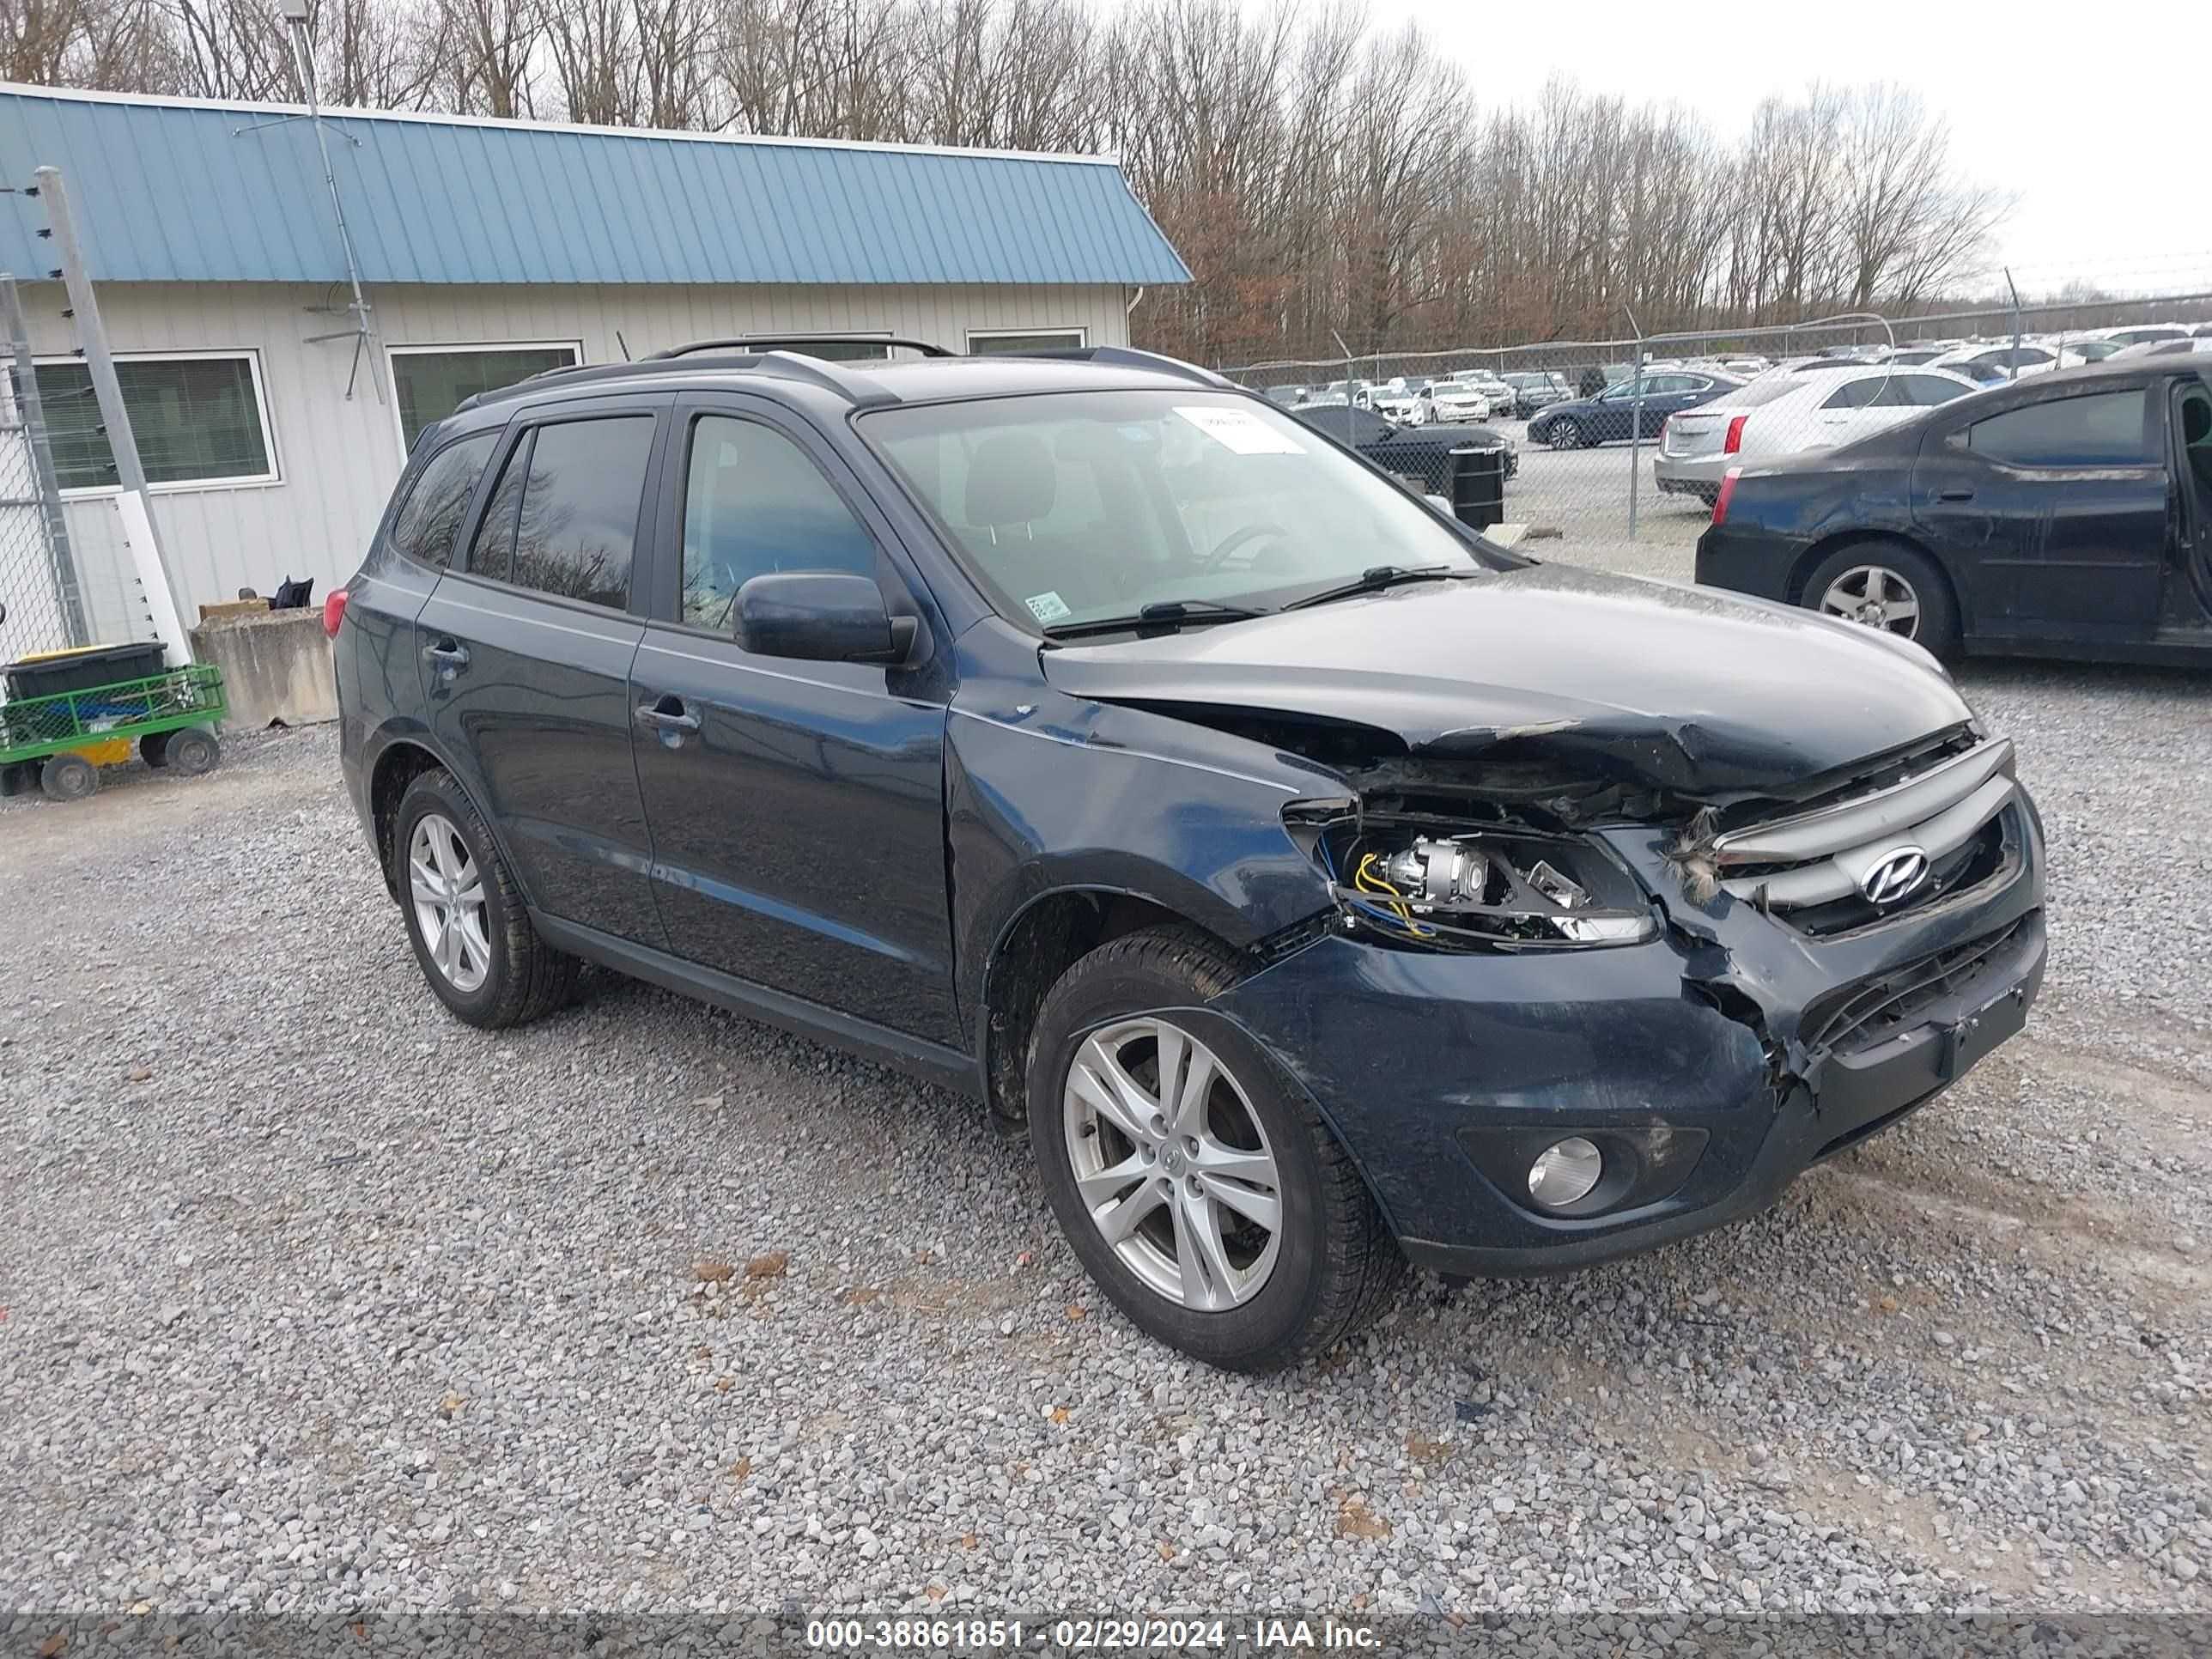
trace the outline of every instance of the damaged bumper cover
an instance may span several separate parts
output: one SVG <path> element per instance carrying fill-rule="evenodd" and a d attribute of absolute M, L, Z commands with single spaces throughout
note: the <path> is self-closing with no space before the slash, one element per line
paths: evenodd
<path fill-rule="evenodd" d="M 1331 933 L 1264 969 L 1210 1006 L 1262 1042 L 1310 1095 L 1363 1169 L 1414 1264 L 1455 1276 L 1567 1269 L 1629 1255 L 1759 1212 L 1808 1167 L 1901 1120 L 2020 1029 L 2041 984 L 2045 962 L 2040 829 L 2023 799 L 2002 869 L 1971 889 L 1886 921 L 1829 937 L 1813 936 L 1725 890 L 1698 904 L 1684 896 L 1662 834 L 1620 830 L 1603 837 L 1667 907 L 1670 924 L 1657 939 L 1624 947 L 1549 954 L 1420 952 L 1346 932 Z M 1575 1213 L 1543 1211 L 1528 1199 L 1526 1172 L 1537 1152 L 1569 1135 L 1589 1139 L 1605 1152 L 1608 1176 Z"/>

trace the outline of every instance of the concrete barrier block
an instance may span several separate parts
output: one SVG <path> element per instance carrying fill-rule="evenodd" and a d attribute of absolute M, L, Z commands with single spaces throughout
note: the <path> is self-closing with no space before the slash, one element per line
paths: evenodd
<path fill-rule="evenodd" d="M 289 727 L 337 720 L 331 641 L 324 631 L 319 607 L 210 618 L 191 632 L 197 659 L 222 669 L 230 709 L 224 725 L 240 730 L 259 730 L 277 720 Z"/>

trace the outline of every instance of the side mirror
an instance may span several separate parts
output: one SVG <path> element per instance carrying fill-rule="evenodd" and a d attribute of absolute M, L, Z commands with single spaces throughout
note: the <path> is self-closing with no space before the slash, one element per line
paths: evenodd
<path fill-rule="evenodd" d="M 920 632 L 915 617 L 892 617 L 876 581 L 851 573 L 769 573 L 749 579 L 738 590 L 734 608 L 736 641 L 742 648 L 759 655 L 809 660 L 902 664 L 910 656 Z"/>

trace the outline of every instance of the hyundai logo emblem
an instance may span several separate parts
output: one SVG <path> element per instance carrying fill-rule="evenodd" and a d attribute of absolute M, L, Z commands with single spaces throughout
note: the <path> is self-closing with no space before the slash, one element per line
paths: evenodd
<path fill-rule="evenodd" d="M 1917 846 L 1905 845 L 1883 854 L 1867 868 L 1860 881 L 1861 890 L 1868 900 L 1878 905 L 1890 904 L 1903 899 L 1919 888 L 1929 876 L 1929 864 L 1926 853 Z"/>

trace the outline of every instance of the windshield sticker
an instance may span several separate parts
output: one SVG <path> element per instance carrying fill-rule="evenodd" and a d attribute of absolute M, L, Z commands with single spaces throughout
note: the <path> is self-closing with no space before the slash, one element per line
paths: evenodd
<path fill-rule="evenodd" d="M 1027 598 L 1024 603 L 1038 622 L 1047 623 L 1064 619 L 1072 615 L 1071 609 L 1054 590 Z"/>
<path fill-rule="evenodd" d="M 1198 406 L 1176 406 L 1172 412 L 1225 447 L 1239 454 L 1301 454 L 1306 453 L 1301 445 L 1261 418 L 1251 410 L 1231 407 Z"/>

